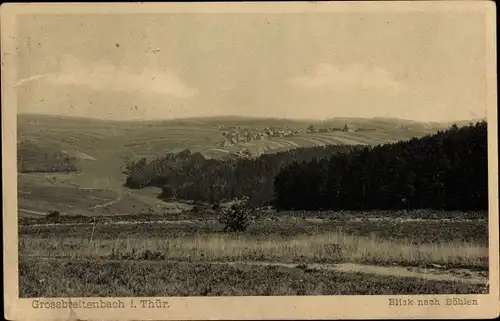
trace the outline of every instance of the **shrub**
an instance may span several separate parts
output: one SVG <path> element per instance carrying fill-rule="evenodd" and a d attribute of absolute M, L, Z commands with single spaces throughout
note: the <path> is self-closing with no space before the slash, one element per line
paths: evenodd
<path fill-rule="evenodd" d="M 175 199 L 175 194 L 174 190 L 171 186 L 167 185 L 166 185 L 161 188 L 162 190 L 161 194 L 157 197 L 160 199 L 165 200 L 170 200 Z"/>
<path fill-rule="evenodd" d="M 199 205 L 195 205 L 191 210 L 191 213 L 201 213 L 203 211 L 203 207 Z"/>
<path fill-rule="evenodd" d="M 48 212 L 45 216 L 46 219 L 56 219 L 60 217 L 60 212 L 56 210 L 52 210 Z"/>
<path fill-rule="evenodd" d="M 239 232 L 246 231 L 250 223 L 250 208 L 248 207 L 247 198 L 244 199 L 233 204 L 230 209 L 222 209 L 221 215 L 219 217 L 219 222 L 224 225 L 224 231 L 229 232 Z"/>

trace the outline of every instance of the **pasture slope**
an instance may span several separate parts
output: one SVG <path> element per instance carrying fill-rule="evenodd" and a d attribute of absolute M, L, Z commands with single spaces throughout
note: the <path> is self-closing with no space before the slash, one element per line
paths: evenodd
<path fill-rule="evenodd" d="M 60 145 L 62 150 L 67 150 L 72 156 L 89 159 L 94 158 L 102 163 L 96 155 L 109 159 L 111 153 L 114 157 L 113 161 L 126 160 L 136 157 L 157 157 L 167 153 L 176 153 L 188 148 L 192 152 L 200 152 L 207 157 L 217 157 L 252 146 L 257 155 L 258 150 L 272 152 L 299 147 L 320 146 L 330 144 L 363 144 L 372 145 L 397 141 L 430 134 L 449 126 L 449 124 L 435 123 L 421 123 L 395 119 L 355 119 L 345 118 L 327 120 L 322 122 L 275 119 L 258 119 L 230 117 L 170 120 L 166 121 L 138 121 L 122 122 L 91 119 L 22 114 L 18 118 L 19 139 L 33 141 L 42 146 L 52 143 Z M 282 137 L 238 143 L 229 148 L 218 146 L 223 138 L 224 126 L 234 126 L 256 128 L 275 127 L 305 128 L 311 124 L 319 128 L 341 127 L 345 124 L 367 130 L 360 132 L 300 133 L 293 137 Z"/>

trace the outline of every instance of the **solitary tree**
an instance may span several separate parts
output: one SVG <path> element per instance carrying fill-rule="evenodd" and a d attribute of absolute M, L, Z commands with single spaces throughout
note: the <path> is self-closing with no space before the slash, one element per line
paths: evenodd
<path fill-rule="evenodd" d="M 232 205 L 230 209 L 222 209 L 221 215 L 219 217 L 219 222 L 224 225 L 224 231 L 229 232 L 239 232 L 246 231 L 250 223 L 250 210 L 248 204 L 248 198 L 244 198 L 243 200 L 239 201 Z"/>

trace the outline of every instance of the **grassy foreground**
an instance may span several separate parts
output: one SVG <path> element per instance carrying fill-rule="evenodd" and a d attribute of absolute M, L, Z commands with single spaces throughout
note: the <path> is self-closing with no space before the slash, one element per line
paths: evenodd
<path fill-rule="evenodd" d="M 213 265 L 198 263 L 171 263 L 160 261 L 119 261 L 115 262 L 103 261 L 88 262 L 82 261 L 43 260 L 21 259 L 19 268 L 21 282 L 20 297 L 117 296 L 221 296 L 276 295 L 377 295 L 400 294 L 456 294 L 485 293 L 486 289 L 483 285 L 464 284 L 446 281 L 432 281 L 410 278 L 379 276 L 369 276 L 359 273 L 349 273 L 268 266 L 245 266 Z"/>
<path fill-rule="evenodd" d="M 135 225 L 136 217 L 120 217 L 118 221 L 131 224 L 107 224 L 103 222 L 79 224 L 70 222 L 60 225 L 45 225 L 41 222 L 25 222 L 19 226 L 20 293 L 22 297 L 50 296 L 123 296 L 274 295 L 434 294 L 459 293 L 484 293 L 487 288 L 482 282 L 452 282 L 464 278 L 486 277 L 488 273 L 488 221 L 472 217 L 468 220 L 454 219 L 433 219 L 401 220 L 389 217 L 383 220 L 340 220 L 334 212 L 323 218 L 277 217 L 261 217 L 256 220 L 245 233 L 222 233 L 220 225 L 204 218 L 184 218 L 166 223 L 143 222 Z M 340 263 L 373 266 L 387 266 L 388 274 L 376 272 L 354 273 L 355 268 L 337 269 L 324 268 L 323 264 Z M 414 274 L 405 274 L 406 268 L 419 271 L 421 267 L 450 275 L 467 271 L 472 273 L 452 278 L 413 278 Z"/>
<path fill-rule="evenodd" d="M 488 269 L 488 247 L 459 241 L 422 244 L 414 244 L 409 240 L 388 241 L 375 236 L 367 237 L 348 235 L 339 231 L 315 235 L 306 235 L 290 238 L 271 235 L 265 239 L 235 234 L 228 235 L 218 234 L 198 235 L 156 238 L 130 238 L 102 239 L 92 240 L 84 238 L 64 237 L 39 238 L 35 236 L 24 236 L 20 238 L 20 256 L 39 257 L 51 257 L 73 259 L 99 259 L 146 260 L 217 261 L 261 261 L 307 263 L 311 262 L 332 263 L 344 262 L 383 265 L 424 266 L 430 264 L 437 264 L 449 267 L 459 267 Z"/>
<path fill-rule="evenodd" d="M 253 239 L 275 237 L 294 238 L 305 235 L 311 236 L 332 233 L 340 230 L 346 234 L 367 237 L 376 235 L 378 239 L 397 242 L 410 242 L 416 245 L 433 243 L 434 244 L 453 242 L 469 243 L 487 246 L 488 242 L 488 222 L 484 220 L 457 221 L 453 220 L 446 221 L 442 220 L 402 221 L 400 222 L 392 219 L 369 221 L 354 221 L 327 219 L 319 220 L 311 218 L 283 217 L 283 220 L 263 219 L 257 219 L 244 234 Z M 207 221 L 207 218 L 182 218 L 183 222 L 172 222 L 168 224 L 155 223 L 135 224 L 106 224 L 98 221 L 94 228 L 91 217 L 86 220 L 87 225 L 79 225 L 75 224 L 59 225 L 26 225 L 19 227 L 19 234 L 23 236 L 34 236 L 44 238 L 54 238 L 55 236 L 63 238 L 72 237 L 87 239 L 94 233 L 94 239 L 122 239 L 126 237 L 135 238 L 174 238 L 189 235 L 220 235 L 223 225 Z M 133 217 L 121 217 L 120 222 L 140 221 Z M 172 217 L 151 217 L 150 220 L 172 220 Z M 51 223 L 41 221 L 33 223 Z"/>

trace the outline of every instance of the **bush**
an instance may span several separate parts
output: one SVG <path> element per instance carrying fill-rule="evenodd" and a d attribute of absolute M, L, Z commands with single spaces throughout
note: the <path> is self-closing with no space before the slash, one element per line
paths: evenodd
<path fill-rule="evenodd" d="M 224 231 L 229 232 L 239 232 L 246 231 L 250 223 L 250 210 L 248 206 L 247 198 L 232 205 L 230 209 L 222 209 L 222 213 L 219 217 L 219 222 L 224 225 Z"/>
<path fill-rule="evenodd" d="M 191 213 L 199 213 L 203 212 L 203 207 L 198 205 L 196 205 L 191 209 Z"/>
<path fill-rule="evenodd" d="M 60 217 L 60 212 L 56 210 L 51 210 L 53 211 L 49 211 L 45 216 L 46 219 L 56 219 Z"/>
<path fill-rule="evenodd" d="M 145 167 L 147 164 L 147 159 L 144 157 L 138 160 L 133 160 L 129 161 L 125 168 L 125 172 L 126 174 L 130 174 L 132 171 Z"/>
<path fill-rule="evenodd" d="M 161 194 L 158 197 L 158 198 L 166 201 L 170 200 L 175 199 L 175 194 L 174 190 L 171 186 L 167 185 L 166 185 L 161 188 L 162 190 Z"/>

